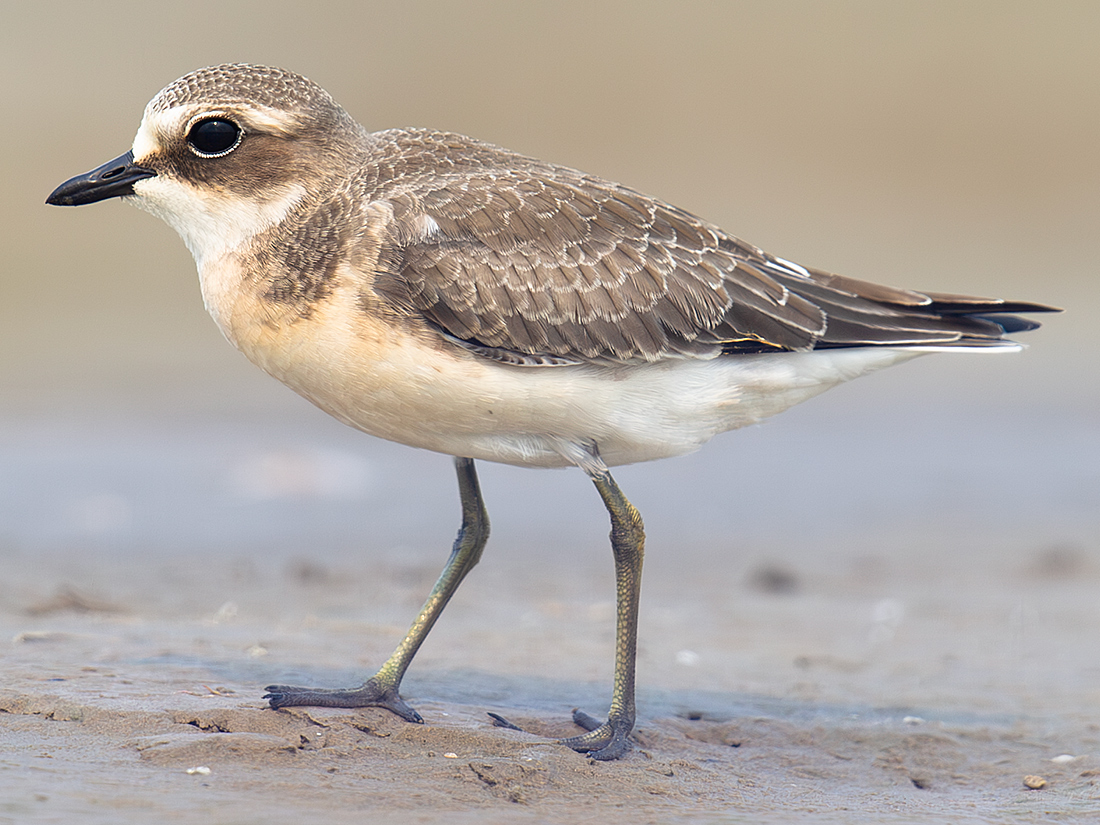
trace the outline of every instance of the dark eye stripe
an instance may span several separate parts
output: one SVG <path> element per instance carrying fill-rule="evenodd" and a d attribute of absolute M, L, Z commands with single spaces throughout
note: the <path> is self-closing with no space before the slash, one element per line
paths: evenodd
<path fill-rule="evenodd" d="M 188 133 L 186 140 L 190 148 L 198 155 L 209 158 L 219 157 L 227 154 L 237 147 L 241 141 L 242 131 L 239 126 L 231 121 L 221 118 L 209 118 L 198 122 L 193 125 Z"/>

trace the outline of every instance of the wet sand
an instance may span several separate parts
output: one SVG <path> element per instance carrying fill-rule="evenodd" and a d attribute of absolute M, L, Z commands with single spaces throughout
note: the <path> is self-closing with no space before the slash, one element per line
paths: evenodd
<path fill-rule="evenodd" d="M 1011 479 L 940 509 L 922 525 L 862 510 L 876 495 L 852 492 L 866 456 L 844 458 L 845 448 L 862 439 L 868 452 L 888 448 L 857 416 L 854 433 L 834 426 L 816 458 L 834 470 L 838 488 L 815 494 L 816 510 L 776 498 L 768 470 L 742 501 L 684 480 L 713 476 L 713 462 L 784 465 L 816 429 L 811 415 L 736 435 L 702 455 L 619 473 L 648 518 L 650 538 L 641 619 L 639 718 L 635 749 L 621 762 L 600 765 L 546 741 L 576 731 L 566 719 L 575 705 L 599 715 L 609 694 L 614 613 L 609 551 L 599 501 L 579 473 L 482 468 L 496 535 L 416 660 L 403 690 L 427 723 L 412 726 L 381 710 L 265 709 L 260 688 L 274 680 L 337 686 L 358 683 L 390 653 L 427 592 L 448 548 L 458 510 L 448 460 L 347 434 L 295 401 L 284 419 L 242 435 L 238 422 L 136 425 L 8 426 L 3 458 L 19 472 L 22 515 L 8 511 L 0 614 L 2 822 L 225 822 L 358 821 L 823 821 L 1086 821 L 1100 813 L 1100 650 L 1094 639 L 1100 620 L 1100 558 L 1083 508 L 1048 509 L 1077 483 L 1031 499 L 1057 521 L 1001 514 L 1014 530 L 993 524 Z M 906 498 L 931 495 L 914 454 Z M 491 726 L 490 710 L 534 732 L 526 735 Z M 100 493 L 75 497 L 58 489 L 63 480 Z M 742 522 L 741 536 L 713 531 L 731 517 Z M 56 462 L 43 459 L 44 431 L 53 433 Z M 807 513 L 774 523 L 770 510 Z M 1024 787 L 1029 775 L 1046 780 L 1041 790 Z"/>

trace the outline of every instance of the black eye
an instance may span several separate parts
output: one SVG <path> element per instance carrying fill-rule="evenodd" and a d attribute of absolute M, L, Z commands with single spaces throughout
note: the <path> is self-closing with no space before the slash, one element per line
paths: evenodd
<path fill-rule="evenodd" d="M 197 122 L 191 128 L 187 136 L 187 141 L 192 150 L 203 157 L 218 157 L 229 153 L 239 144 L 242 134 L 241 129 L 233 122 L 219 118 L 212 118 Z"/>

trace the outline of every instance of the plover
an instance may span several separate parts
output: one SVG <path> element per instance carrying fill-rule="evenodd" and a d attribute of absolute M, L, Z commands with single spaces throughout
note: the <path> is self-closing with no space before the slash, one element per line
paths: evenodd
<path fill-rule="evenodd" d="M 691 213 L 616 183 L 459 135 L 422 129 L 364 130 L 319 85 L 282 69 L 235 63 L 197 70 L 168 85 L 149 102 L 130 152 L 56 188 L 47 203 L 77 206 L 117 196 L 164 219 L 181 235 L 197 262 L 205 304 L 227 338 L 253 362 L 341 421 L 374 436 L 455 456 L 463 519 L 450 559 L 408 634 L 381 669 L 361 686 L 341 691 L 270 685 L 265 696 L 271 706 L 385 707 L 411 723 L 423 720 L 398 694 L 404 672 L 453 593 L 481 556 L 490 527 L 475 471 L 475 458 L 535 468 L 577 466 L 591 478 L 610 515 L 618 604 L 613 694 L 606 722 L 575 711 L 574 720 L 588 732 L 557 741 L 599 760 L 626 753 L 635 719 L 634 686 L 637 617 L 644 539 L 642 518 L 613 480 L 609 467 L 689 453 L 720 433 L 760 421 L 842 382 L 935 351 L 995 352 L 1019 348 L 1003 336 L 1037 326 L 1011 313 L 1051 311 L 1044 305 L 892 288 L 812 269 L 766 253 Z"/>

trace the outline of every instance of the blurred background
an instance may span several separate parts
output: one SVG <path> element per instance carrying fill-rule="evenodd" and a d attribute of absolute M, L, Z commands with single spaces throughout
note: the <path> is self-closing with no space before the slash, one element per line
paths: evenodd
<path fill-rule="evenodd" d="M 280 65 L 315 79 L 368 128 L 423 126 L 457 131 L 619 181 L 675 203 L 784 258 L 864 279 L 902 286 L 1045 302 L 1063 307 L 1012 356 L 936 355 L 850 384 L 753 429 L 720 437 L 698 455 L 618 471 L 619 482 L 647 518 L 650 585 L 686 595 L 695 587 L 784 589 L 788 580 L 811 591 L 840 569 L 900 582 L 913 569 L 935 570 L 931 583 L 1042 559 L 1080 572 L 1099 565 L 1100 393 L 1094 326 L 1100 307 L 1100 104 L 1100 6 L 1092 2 L 495 2 L 101 2 L 43 2 L 8 5 L 0 37 L 3 265 L 0 269 L 0 558 L 8 572 L 0 596 L 14 610 L 68 583 L 165 611 L 205 575 L 262 579 L 268 569 L 323 581 L 331 566 L 404 565 L 430 583 L 457 526 L 458 509 L 449 459 L 381 442 L 342 427 L 253 367 L 226 343 L 203 309 L 193 261 L 167 225 L 118 201 L 75 210 L 42 203 L 56 185 L 127 150 L 146 102 L 167 83 L 193 68 L 232 60 Z M 610 582 L 605 513 L 582 474 L 481 466 L 494 532 L 482 579 L 517 595 L 545 586 L 540 573 Z M 217 595 L 181 612 L 217 610 Z M 348 599 L 342 610 L 370 610 Z"/>

